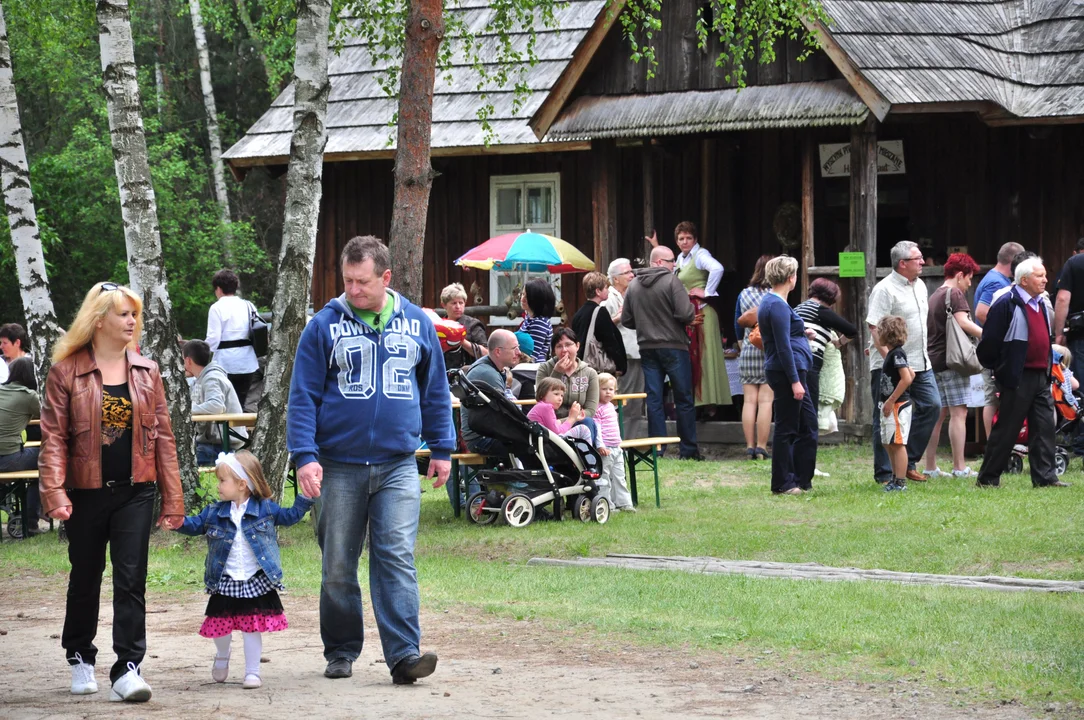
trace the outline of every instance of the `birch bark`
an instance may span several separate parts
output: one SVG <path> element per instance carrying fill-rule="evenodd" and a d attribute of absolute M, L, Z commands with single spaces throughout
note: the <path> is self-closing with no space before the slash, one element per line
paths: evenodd
<path fill-rule="evenodd" d="M 432 182 L 435 176 L 431 163 L 432 108 L 436 67 L 439 47 L 444 31 L 442 0 L 410 0 L 402 67 L 400 74 L 400 90 L 394 176 L 394 200 L 389 242 L 392 271 L 396 289 L 415 303 L 421 303 L 423 290 L 423 266 L 426 220 Z"/>
<path fill-rule="evenodd" d="M 195 462 L 194 437 L 191 419 L 191 402 L 167 288 L 155 199 L 148 158 L 127 0 L 96 0 L 104 91 L 106 96 L 111 140 L 119 191 L 127 252 L 130 288 L 143 299 L 144 331 L 141 343 L 141 352 L 158 363 L 165 388 L 181 471 L 181 481 L 187 498 L 192 501 L 198 480 Z"/>
<path fill-rule="evenodd" d="M 270 350 L 265 375 L 265 390 L 258 407 L 258 420 L 253 435 L 253 445 L 276 497 L 281 497 L 288 461 L 286 449 L 286 406 L 293 367 L 294 352 L 305 324 L 310 295 L 317 226 L 322 189 L 323 154 L 327 139 L 325 122 L 330 85 L 328 79 L 328 47 L 331 0 L 300 0 L 298 5 L 294 75 L 294 125 L 287 179 L 285 219 L 269 346 Z"/>
<path fill-rule="evenodd" d="M 228 226 L 231 221 L 229 202 L 223 166 L 221 140 L 213 89 L 209 53 L 199 0 L 189 0 L 189 7 L 192 21 L 200 73 L 200 80 L 206 114 L 210 149 L 210 156 L 216 196 L 219 204 L 221 217 L 224 226 Z M 223 236 L 224 253 L 228 264 L 232 257 L 230 235 L 227 231 Z"/>
<path fill-rule="evenodd" d="M 50 366 L 53 346 L 60 332 L 51 299 L 22 133 L 21 123 L 13 77 L 10 50 L 2 5 L 0 5 L 0 181 L 7 212 L 20 290 L 39 386 L 43 387 Z"/>

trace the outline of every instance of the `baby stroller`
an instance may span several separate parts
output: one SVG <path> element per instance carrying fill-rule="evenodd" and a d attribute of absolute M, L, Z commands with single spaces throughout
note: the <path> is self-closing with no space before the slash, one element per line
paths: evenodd
<path fill-rule="evenodd" d="M 1067 471 L 1072 454 L 1068 446 L 1080 420 L 1080 413 L 1067 399 L 1061 386 L 1064 379 L 1061 366 L 1055 363 L 1052 369 L 1054 380 L 1051 389 L 1057 415 L 1055 429 L 1056 450 L 1054 463 L 1056 475 L 1060 477 Z M 1023 462 L 1028 453 L 1028 425 L 1025 419 L 1005 471 L 1014 474 L 1023 472 Z M 1077 404 L 1080 407 L 1082 398 L 1079 392 L 1076 392 Z M 996 414 L 993 421 L 997 421 Z"/>
<path fill-rule="evenodd" d="M 584 522 L 606 523 L 611 513 L 608 499 L 598 494 L 597 482 L 602 466 L 601 457 L 588 441 L 563 438 L 527 418 L 519 407 L 488 385 L 471 383 L 464 371 L 457 369 L 448 372 L 451 391 L 470 412 L 469 421 L 471 430 L 483 436 L 501 441 L 513 453 L 509 457 L 496 459 L 497 467 L 479 470 L 476 479 L 481 489 L 467 498 L 467 516 L 474 524 L 485 525 L 500 521 L 516 527 L 527 526 L 537 517 L 541 506 L 551 502 L 554 520 L 560 520 L 565 509 Z"/>

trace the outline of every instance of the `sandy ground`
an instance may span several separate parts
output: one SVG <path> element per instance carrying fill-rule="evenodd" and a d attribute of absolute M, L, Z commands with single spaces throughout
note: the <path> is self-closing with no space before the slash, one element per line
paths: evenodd
<path fill-rule="evenodd" d="M 60 647 L 64 586 L 54 578 L 0 578 L 0 718 L 80 718 L 121 717 L 196 718 L 360 717 L 399 718 L 699 718 L 708 717 L 794 719 L 978 718 L 1003 720 L 1065 714 L 968 700 L 966 693 L 956 694 L 910 682 L 871 684 L 829 680 L 789 669 L 785 661 L 769 655 L 751 657 L 677 650 L 603 646 L 598 636 L 552 629 L 541 622 L 505 620 L 481 614 L 423 613 L 424 644 L 441 655 L 436 674 L 412 687 L 393 687 L 373 633 L 349 680 L 324 679 L 316 597 L 293 594 L 283 596 L 292 628 L 264 638 L 263 688 L 245 692 L 240 685 L 243 664 L 239 638 L 235 638 L 235 660 L 229 683 L 215 684 L 209 677 L 213 643 L 194 634 L 202 619 L 205 598 L 150 595 L 148 622 L 148 653 L 142 672 L 155 692 L 149 704 L 127 705 L 108 702 L 108 668 L 114 659 L 109 648 L 111 608 L 105 600 L 99 632 L 98 695 L 75 697 L 69 693 L 70 676 Z M 366 630 L 374 627 L 369 615 Z"/>

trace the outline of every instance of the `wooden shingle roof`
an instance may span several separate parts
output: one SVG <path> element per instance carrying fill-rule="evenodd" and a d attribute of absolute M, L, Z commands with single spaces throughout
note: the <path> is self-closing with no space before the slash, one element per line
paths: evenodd
<path fill-rule="evenodd" d="M 570 0 L 554 11 L 558 29 L 547 29 L 538 21 L 536 52 L 539 61 L 527 70 L 525 80 L 532 93 L 522 107 L 514 108 L 513 84 L 520 78 L 513 72 L 505 88 L 492 85 L 479 89 L 479 76 L 460 52 L 455 55 L 450 70 L 438 73 L 435 85 L 432 144 L 435 155 L 449 148 L 484 148 L 486 139 L 476 111 L 488 101 L 495 108 L 489 120 L 494 132 L 493 143 L 502 147 L 539 143 L 527 122 L 560 78 L 592 27 L 601 19 L 608 0 Z M 397 109 L 397 99 L 389 98 L 378 82 L 386 64 L 373 62 L 362 38 L 348 38 L 341 53 L 329 57 L 329 80 L 331 85 L 326 122 L 329 135 L 324 157 L 329 160 L 390 155 L 394 148 L 395 128 L 388 126 Z M 291 84 L 274 101 L 268 111 L 222 157 L 234 167 L 288 162 L 293 120 L 293 88 Z M 448 13 L 461 13 L 476 36 L 493 49 L 482 51 L 482 57 L 496 57 L 496 38 L 487 31 L 495 12 L 486 0 L 463 0 Z M 529 35 L 526 31 L 513 35 L 514 46 L 526 56 Z"/>
<path fill-rule="evenodd" d="M 989 119 L 1027 119 L 1084 117 L 1084 0 L 929 0 L 902 2 L 882 0 L 824 0 L 824 8 L 833 20 L 825 46 L 831 56 L 833 43 L 895 111 L 906 105 L 955 104 L 977 108 Z"/>

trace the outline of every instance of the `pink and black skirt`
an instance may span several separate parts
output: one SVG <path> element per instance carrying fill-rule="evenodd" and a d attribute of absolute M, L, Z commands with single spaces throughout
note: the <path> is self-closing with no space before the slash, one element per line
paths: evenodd
<path fill-rule="evenodd" d="M 274 632 L 288 629 L 288 623 L 277 590 L 283 586 L 274 584 L 262 571 L 248 580 L 238 581 L 224 576 L 217 589 L 210 597 L 206 609 L 206 617 L 198 633 L 201 637 L 214 638 L 230 635 L 235 629 L 242 632 Z"/>

